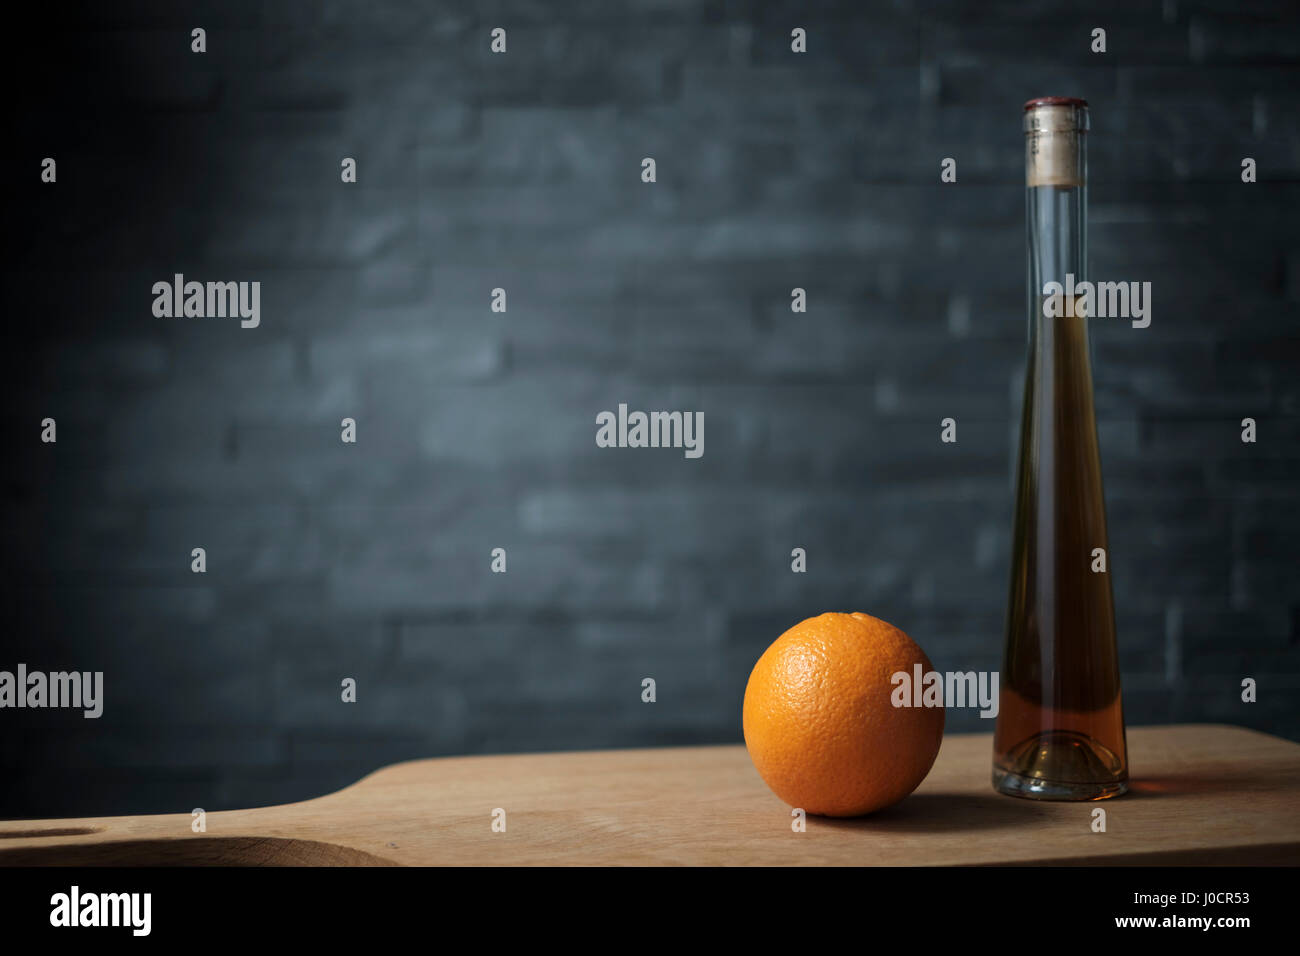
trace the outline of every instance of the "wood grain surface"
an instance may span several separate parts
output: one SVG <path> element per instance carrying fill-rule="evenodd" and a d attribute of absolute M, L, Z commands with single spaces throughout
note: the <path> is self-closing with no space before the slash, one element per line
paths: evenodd
<path fill-rule="evenodd" d="M 876 815 L 850 820 L 808 817 L 806 832 L 793 832 L 791 810 L 763 785 L 742 746 L 705 747 L 428 759 L 388 766 L 333 794 L 285 806 L 207 813 L 205 833 L 193 833 L 191 814 L 0 822 L 0 865 L 671 865 L 1296 864 L 1300 858 L 1300 745 L 1255 732 L 1216 724 L 1130 729 L 1132 793 L 1103 803 L 1043 803 L 1000 796 L 991 790 L 991 735 L 949 735 L 930 775 L 910 798 Z M 1106 833 L 1092 832 L 1093 810 L 1100 805 L 1107 813 Z M 506 832 L 492 832 L 495 808 L 505 810 Z"/>

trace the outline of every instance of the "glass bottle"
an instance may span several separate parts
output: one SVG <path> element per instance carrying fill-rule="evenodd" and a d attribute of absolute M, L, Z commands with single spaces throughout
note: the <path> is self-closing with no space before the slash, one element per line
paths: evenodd
<path fill-rule="evenodd" d="M 1127 791 L 1128 767 L 1114 620 L 1102 478 L 1093 399 L 1087 318 L 1071 290 L 1086 278 L 1086 138 L 1090 116 L 1084 100 L 1052 97 L 1032 100 L 1025 107 L 1029 306 L 1028 357 L 1021 430 L 1008 616 L 994 747 L 993 785 L 1002 794 L 1046 800 L 1097 800 Z"/>

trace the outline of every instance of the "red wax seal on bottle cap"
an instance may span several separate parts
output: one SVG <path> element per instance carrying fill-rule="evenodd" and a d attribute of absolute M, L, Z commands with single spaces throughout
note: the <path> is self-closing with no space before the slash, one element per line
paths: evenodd
<path fill-rule="evenodd" d="M 1052 96 L 1031 99 L 1025 103 L 1024 108 L 1027 111 L 1033 108 L 1043 106 L 1071 106 L 1085 108 L 1088 106 L 1086 100 L 1079 98 Z"/>

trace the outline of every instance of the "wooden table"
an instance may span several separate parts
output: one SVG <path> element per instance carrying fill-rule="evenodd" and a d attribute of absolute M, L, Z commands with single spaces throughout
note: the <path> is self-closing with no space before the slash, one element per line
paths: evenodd
<path fill-rule="evenodd" d="M 206 833 L 193 832 L 191 814 L 0 822 L 0 865 L 64 864 L 301 865 L 520 865 L 543 864 L 613 865 L 1294 864 L 1300 862 L 1300 745 L 1244 729 L 1213 724 L 1130 729 L 1132 788 L 1130 795 L 1101 803 L 1041 803 L 996 795 L 990 785 L 991 735 L 947 736 L 932 773 L 907 801 L 872 816 L 849 820 L 808 817 L 805 832 L 793 832 L 791 810 L 765 787 L 741 746 L 729 746 L 429 759 L 389 766 L 334 794 L 295 804 L 206 814 Z M 1106 810 L 1106 833 L 1092 832 L 1093 810 Z M 505 831 L 493 832 L 493 811 L 504 810 Z"/>

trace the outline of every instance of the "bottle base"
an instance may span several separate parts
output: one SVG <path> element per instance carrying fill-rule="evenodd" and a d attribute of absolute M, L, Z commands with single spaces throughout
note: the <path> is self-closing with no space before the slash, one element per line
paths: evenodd
<path fill-rule="evenodd" d="M 992 779 L 994 790 L 1005 795 L 1047 801 L 1095 801 L 1122 795 L 1128 791 L 1128 782 L 1123 759 L 1087 735 L 1072 731 L 1053 730 L 1037 734 L 996 759 Z"/>
<path fill-rule="evenodd" d="M 993 776 L 993 788 L 1001 794 L 1021 798 L 1048 801 L 1097 801 L 1124 795 L 1128 790 L 1127 779 L 1101 784 L 1060 782 L 1028 777 L 1015 773 L 995 770 Z"/>

